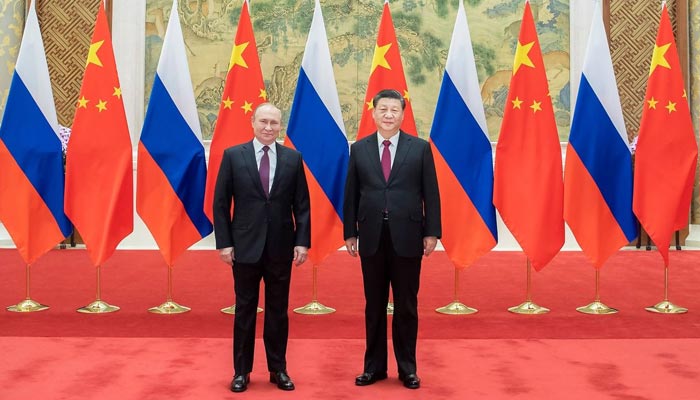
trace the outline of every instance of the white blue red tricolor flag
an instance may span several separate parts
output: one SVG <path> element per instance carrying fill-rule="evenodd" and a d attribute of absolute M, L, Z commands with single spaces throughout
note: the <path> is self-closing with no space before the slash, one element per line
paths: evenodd
<path fill-rule="evenodd" d="M 304 155 L 305 169 L 310 193 L 313 245 L 308 256 L 314 265 L 318 265 L 331 253 L 343 245 L 342 208 L 344 185 L 349 157 L 349 149 L 340 106 L 320 3 L 316 0 L 314 13 L 300 71 L 288 125 L 286 144 L 294 147 Z"/>
<path fill-rule="evenodd" d="M 61 142 L 58 135 L 58 124 L 44 47 L 35 8 L 35 2 L 31 2 L 23 37 L 0 129 L 0 219 L 8 231 L 25 262 L 29 265 L 71 233 L 71 225 L 64 212 L 64 178 Z"/>
<path fill-rule="evenodd" d="M 497 242 L 497 234 L 495 210 L 492 202 L 493 188 L 493 169 L 491 144 L 487 134 L 487 127 L 464 5 L 461 0 L 451 42 L 430 136 L 433 147 L 440 191 L 443 227 L 442 243 L 450 259 L 457 267 L 466 267 L 493 248 Z"/>
<path fill-rule="evenodd" d="M 204 213 L 203 206 L 206 175 L 205 155 L 201 139 L 201 132 L 180 23 L 175 0 L 172 9 L 140 139 L 138 153 L 137 198 L 137 211 L 153 235 L 169 267 L 187 248 L 212 232 L 212 224 Z"/>
<path fill-rule="evenodd" d="M 596 268 L 600 268 L 609 257 L 637 236 L 637 223 L 632 210 L 633 181 L 632 158 L 604 25 L 601 4 L 598 0 L 592 24 L 577 97 L 567 149 L 564 176 L 564 217 L 582 249 Z"/>

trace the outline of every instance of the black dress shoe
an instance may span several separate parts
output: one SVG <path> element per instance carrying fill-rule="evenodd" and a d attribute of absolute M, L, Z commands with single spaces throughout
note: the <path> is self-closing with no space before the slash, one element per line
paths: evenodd
<path fill-rule="evenodd" d="M 270 382 L 276 384 L 278 388 L 282 390 L 289 391 L 294 390 L 295 388 L 294 384 L 291 379 L 288 375 L 286 371 L 270 372 Z"/>
<path fill-rule="evenodd" d="M 246 375 L 238 375 L 234 376 L 230 386 L 230 390 L 233 392 L 241 392 L 245 391 L 250 380 L 249 379 L 249 374 L 244 374 Z"/>
<path fill-rule="evenodd" d="M 383 380 L 387 378 L 387 372 L 375 372 L 377 373 L 369 372 L 364 372 L 364 373 L 356 377 L 355 382 L 356 386 L 365 386 L 370 385 L 376 382 L 376 381 Z"/>
<path fill-rule="evenodd" d="M 420 379 L 414 372 L 413 374 L 409 374 L 404 376 L 403 375 L 399 375 L 399 380 L 403 382 L 403 384 L 406 388 L 413 389 L 418 389 L 420 386 Z"/>

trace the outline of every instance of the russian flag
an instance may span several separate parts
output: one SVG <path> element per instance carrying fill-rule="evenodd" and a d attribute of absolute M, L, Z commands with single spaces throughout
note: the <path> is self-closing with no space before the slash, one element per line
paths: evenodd
<path fill-rule="evenodd" d="M 151 232 L 168 266 L 172 266 L 175 259 L 189 247 L 212 232 L 212 224 L 203 212 L 203 205 L 206 175 L 205 154 L 201 139 L 201 132 L 180 23 L 175 0 L 173 4 L 160 58 L 155 77 L 138 149 L 137 196 L 136 203 L 137 211 Z"/>
<path fill-rule="evenodd" d="M 436 165 L 441 198 L 443 229 L 442 243 L 450 259 L 457 267 L 466 267 L 493 248 L 497 242 L 497 234 L 495 208 L 492 202 L 493 190 L 493 173 L 492 148 L 487 133 L 487 128 L 468 25 L 463 1 L 459 6 L 430 136 Z"/>
<path fill-rule="evenodd" d="M 564 177 L 564 217 L 583 251 L 596 267 L 600 268 L 609 256 L 637 237 L 637 224 L 632 209 L 633 179 L 631 154 L 604 25 L 601 4 L 598 0 L 591 29 L 567 147 Z"/>
<path fill-rule="evenodd" d="M 304 156 L 305 168 L 310 194 L 312 228 L 311 237 L 312 246 L 308 256 L 314 265 L 318 265 L 332 252 L 336 251 L 343 245 L 342 206 L 344 187 L 349 157 L 349 149 L 340 106 L 320 3 L 316 0 L 314 13 L 298 79 L 287 130 L 287 143 L 301 152 Z"/>
<path fill-rule="evenodd" d="M 64 212 L 64 179 L 62 150 L 58 132 L 58 124 L 44 47 L 35 8 L 35 2 L 31 2 L 17 61 L 9 92 L 0 130 L 0 218 L 8 231 L 25 262 L 31 264 L 71 233 L 72 227 Z"/>

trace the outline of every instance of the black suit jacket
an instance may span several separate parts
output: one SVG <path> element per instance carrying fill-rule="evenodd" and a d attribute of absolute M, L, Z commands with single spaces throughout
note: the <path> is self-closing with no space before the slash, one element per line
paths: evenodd
<path fill-rule="evenodd" d="M 430 236 L 441 237 L 440 204 L 439 192 L 434 161 L 429 143 L 422 139 L 400 132 L 394 161 L 388 182 L 384 179 L 379 156 L 378 139 L 375 133 L 352 144 L 345 190 L 343 214 L 345 239 L 359 236 L 359 251 L 361 256 L 370 256 L 377 251 L 383 220 L 383 210 L 387 209 L 389 216 L 389 225 L 394 249 L 398 255 L 405 257 L 414 257 L 423 255 L 423 237 Z"/>
<path fill-rule="evenodd" d="M 294 246 L 310 247 L 310 209 L 308 188 L 301 155 L 298 151 L 276 144 L 277 162 L 273 183 L 270 189 L 269 200 L 265 195 L 261 184 L 252 141 L 225 150 L 223 156 L 215 188 L 213 210 L 216 244 L 216 248 L 234 247 L 235 261 L 243 263 L 255 263 L 261 258 L 266 242 L 269 241 L 268 254 L 275 260 L 292 260 Z M 232 217 L 230 212 L 232 202 L 234 207 Z"/>

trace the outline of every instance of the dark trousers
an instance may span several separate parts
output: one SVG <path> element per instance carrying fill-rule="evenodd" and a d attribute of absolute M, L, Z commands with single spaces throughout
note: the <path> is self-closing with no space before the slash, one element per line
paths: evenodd
<path fill-rule="evenodd" d="M 418 325 L 417 301 L 420 279 L 421 257 L 399 257 L 392 246 L 389 224 L 384 222 L 378 249 L 374 255 L 361 258 L 366 305 L 365 310 L 366 338 L 366 349 L 364 361 L 364 371 L 378 373 L 387 371 L 387 308 L 390 284 L 393 292 L 394 310 L 392 325 L 393 346 L 399 374 L 404 375 L 416 373 L 416 344 Z"/>
<path fill-rule="evenodd" d="M 236 307 L 234 321 L 233 346 L 233 361 L 236 375 L 243 375 L 251 372 L 253 367 L 257 309 L 259 297 L 261 278 L 265 284 L 265 304 L 263 337 L 266 353 L 268 369 L 271 372 L 286 371 L 286 353 L 289 323 L 287 314 L 291 273 L 291 260 L 282 262 L 270 260 L 266 248 L 261 259 L 257 263 L 247 264 L 234 262 L 233 270 Z"/>

